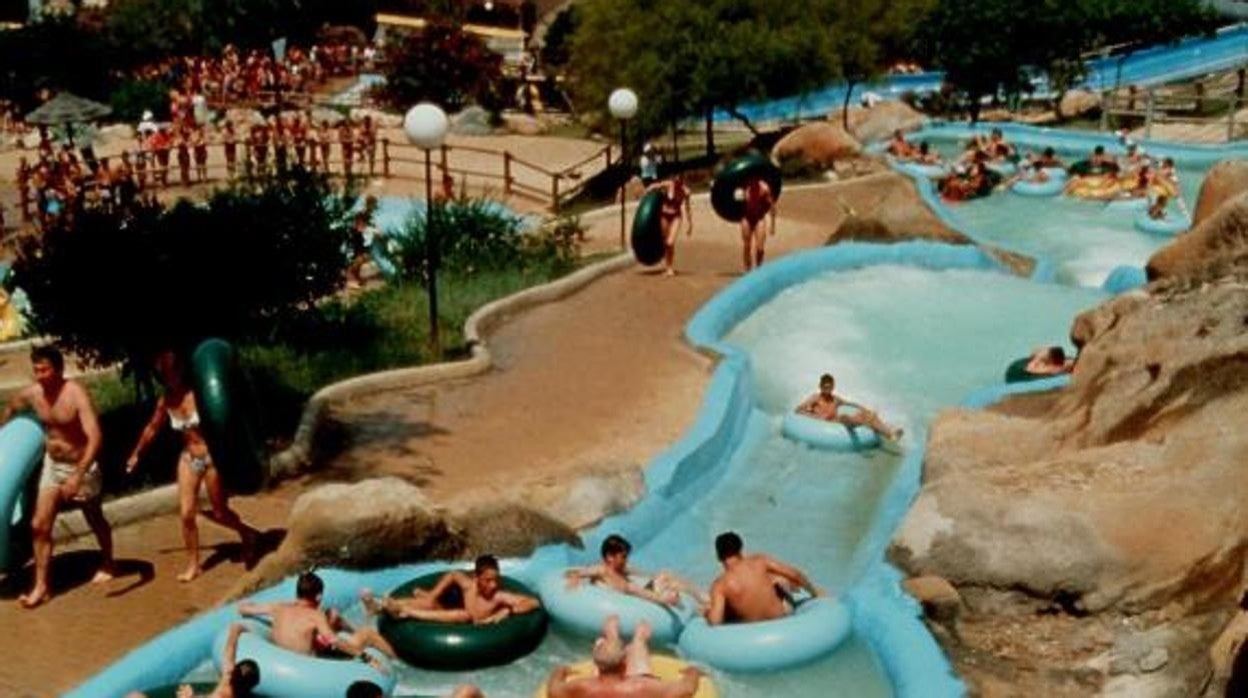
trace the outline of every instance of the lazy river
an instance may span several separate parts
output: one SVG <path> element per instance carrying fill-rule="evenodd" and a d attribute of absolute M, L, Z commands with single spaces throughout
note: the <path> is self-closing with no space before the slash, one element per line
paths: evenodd
<path fill-rule="evenodd" d="M 954 696 L 965 691 L 920 620 L 918 606 L 898 589 L 900 574 L 883 560 L 887 543 L 918 488 L 927 426 L 939 410 L 968 400 L 983 405 L 1010 391 L 1051 386 L 1063 379 L 1007 389 L 999 384 L 1005 364 L 1039 345 L 1063 342 L 1073 316 L 1108 297 L 1097 287 L 1100 267 L 1139 263 L 1148 254 L 1123 247 L 1080 245 L 1076 239 L 1043 248 L 1056 260 L 1058 284 L 1012 277 L 978 249 L 916 242 L 892 245 L 845 244 L 784 257 L 733 283 L 700 310 L 687 327 L 688 341 L 724 356 L 713 377 L 697 420 L 685 438 L 655 460 L 646 473 L 647 495 L 638 506 L 584 534 L 585 549 L 549 545 L 525 560 L 508 561 L 505 572 L 531 583 L 564 566 L 592 562 L 599 542 L 609 533 L 622 532 L 634 542 L 633 564 L 644 569 L 673 568 L 705 586 L 718 574 L 711 540 L 724 529 L 744 536 L 747 550 L 766 551 L 801 567 L 845 604 L 852 616 L 852 634 L 831 654 L 798 668 L 765 674 L 711 673 L 724 696 Z M 789 441 L 778 432 L 781 416 L 814 389 L 823 371 L 838 376 L 837 392 L 873 407 L 908 431 L 899 451 L 823 452 Z M 106 696 L 212 674 L 208 659 L 212 638 L 234 615 L 225 607 L 188 622 L 135 651 L 72 693 L 77 696 Z M 554 627 L 535 653 L 507 666 L 457 675 L 400 667 L 398 695 L 430 695 L 466 679 L 478 684 L 491 696 L 529 696 L 555 665 L 585 658 L 590 642 Z M 384 591 L 440 565 L 418 564 L 365 573 L 326 571 L 326 603 L 347 608 L 348 617 L 362 617 L 353 595 L 360 586 Z M 1012 196 L 998 195 L 982 201 L 983 212 L 964 206 L 953 212 L 937 204 L 939 214 L 971 221 L 977 237 L 999 234 L 1001 246 L 1025 251 L 1036 230 L 1003 231 L 1003 223 L 1020 215 Z M 1072 208 L 1065 224 L 1084 231 L 1098 224 L 1085 208 Z M 257 595 L 266 600 L 292 597 L 291 580 Z M 1207 161 L 1189 161 L 1194 188 Z"/>

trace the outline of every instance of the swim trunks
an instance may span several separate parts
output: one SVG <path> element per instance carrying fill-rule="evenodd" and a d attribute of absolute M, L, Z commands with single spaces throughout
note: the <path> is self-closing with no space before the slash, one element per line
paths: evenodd
<path fill-rule="evenodd" d="M 62 463 L 53 460 L 50 455 L 45 453 L 39 484 L 39 490 L 60 487 L 76 470 L 76 465 L 72 463 Z M 80 502 L 86 502 L 98 498 L 102 491 L 102 471 L 97 463 L 92 463 L 81 479 L 79 490 L 74 500 Z"/>

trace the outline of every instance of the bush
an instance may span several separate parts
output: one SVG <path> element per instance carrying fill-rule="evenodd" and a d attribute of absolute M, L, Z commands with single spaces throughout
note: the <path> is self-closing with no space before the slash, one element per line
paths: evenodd
<path fill-rule="evenodd" d="M 35 331 L 58 336 L 64 345 L 96 366 L 126 360 L 141 368 L 152 353 L 166 347 L 187 348 L 205 337 L 218 336 L 237 342 L 269 342 L 295 327 L 319 300 L 338 289 L 347 261 L 345 250 L 350 223 L 344 198 L 333 195 L 326 181 L 301 172 L 280 181 L 216 192 L 205 205 L 183 200 L 167 211 L 158 204 L 139 205 L 123 213 L 87 210 L 78 214 L 72 224 L 61 224 L 36 237 L 23 239 L 14 269 L 16 282 L 30 297 Z"/>

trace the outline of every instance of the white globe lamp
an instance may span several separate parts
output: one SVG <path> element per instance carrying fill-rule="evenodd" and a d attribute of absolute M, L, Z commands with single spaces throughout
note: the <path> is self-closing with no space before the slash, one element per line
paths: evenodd
<path fill-rule="evenodd" d="M 449 128 L 449 120 L 445 112 L 435 104 L 425 102 L 412 107 L 405 115 L 403 124 L 405 132 L 411 143 L 423 149 L 428 150 L 439 148 L 443 143 Z"/>

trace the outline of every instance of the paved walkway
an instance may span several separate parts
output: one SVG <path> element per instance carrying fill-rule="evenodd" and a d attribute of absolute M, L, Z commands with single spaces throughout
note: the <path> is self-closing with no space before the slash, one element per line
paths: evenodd
<path fill-rule="evenodd" d="M 677 277 L 666 278 L 635 268 L 605 278 L 560 303 L 540 307 L 505 324 L 490 339 L 497 369 L 477 378 L 381 395 L 343 405 L 335 415 L 347 428 L 351 445 L 317 475 L 286 484 L 273 493 L 237 500 L 241 513 L 260 528 L 280 527 L 292 499 L 314 482 L 396 474 L 421 484 L 438 500 L 481 487 L 500 486 L 517 472 L 557 475 L 594 463 L 639 468 L 683 433 L 696 414 L 712 363 L 683 344 L 682 330 L 692 312 L 741 273 L 737 227 L 715 219 L 704 198 L 695 204 L 695 237 L 680 242 Z M 0 663 L 0 695 L 49 695 L 69 688 L 162 630 L 212 606 L 243 571 L 235 561 L 223 561 L 190 586 L 172 581 L 183 560 L 176 517 L 162 517 L 128 527 L 117 533 L 117 549 L 132 574 L 101 589 L 81 584 L 91 562 L 92 541 L 82 541 L 58 556 L 58 578 L 73 580 L 48 606 L 27 613 L 11 602 L 0 604 L 0 652 L 10 659 Z M 790 190 L 783 195 L 778 236 L 771 240 L 775 255 L 821 244 L 844 216 L 840 199 L 860 208 L 870 199 L 870 179 L 844 185 Z M 618 246 L 618 217 L 606 216 L 591 228 L 589 251 Z M 231 541 L 224 532 L 205 521 L 200 524 L 206 546 Z"/>

